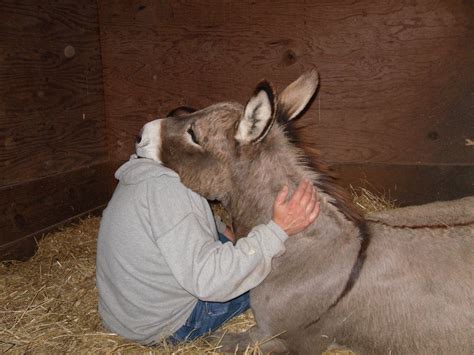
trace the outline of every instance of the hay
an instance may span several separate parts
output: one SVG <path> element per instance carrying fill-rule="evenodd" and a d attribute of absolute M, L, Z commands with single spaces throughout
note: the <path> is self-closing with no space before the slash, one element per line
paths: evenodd
<path fill-rule="evenodd" d="M 164 354 L 180 353 L 193 354 L 209 354 L 216 353 L 216 339 L 203 339 L 177 347 L 164 346 L 159 349 L 153 349 L 128 342 L 116 335 L 108 333 L 101 325 L 97 309 L 97 291 L 95 287 L 95 271 L 96 239 L 100 218 L 92 217 L 83 220 L 77 224 L 48 235 L 39 242 L 37 254 L 26 262 L 9 262 L 0 264 L 1 283 L 0 288 L 0 353 L 70 353 L 95 352 L 106 353 L 137 353 L 150 352 Z M 230 331 L 241 331 L 249 328 L 253 323 L 251 311 L 235 319 L 224 327 Z"/>
<path fill-rule="evenodd" d="M 174 347 L 164 344 L 158 348 L 150 348 L 128 342 L 119 336 L 107 332 L 101 325 L 97 309 L 97 291 L 95 287 L 95 272 L 96 238 L 100 219 L 96 217 L 89 217 L 77 224 L 48 235 L 38 243 L 38 251 L 31 259 L 25 262 L 12 261 L 0 263 L 0 353 L 110 353 L 201 354 L 216 354 L 218 349 L 218 339 L 211 336 L 199 339 L 193 342 Z M 364 210 L 390 208 L 394 205 L 386 199 L 381 199 L 365 190 L 359 190 L 355 196 L 355 201 L 358 205 L 367 206 Z M 222 327 L 221 330 L 232 332 L 245 331 L 254 324 L 252 313 L 248 311 Z M 262 354 L 256 345 L 245 350 L 245 354 L 252 355 Z M 351 354 L 327 350 L 324 355 L 335 354 Z"/>
<path fill-rule="evenodd" d="M 365 214 L 379 211 L 388 209 L 392 209 L 396 208 L 396 200 L 392 199 L 388 192 L 388 196 L 384 193 L 378 191 L 374 193 L 367 189 L 363 187 L 354 187 L 350 184 L 350 191 L 353 197 L 353 201 Z"/>

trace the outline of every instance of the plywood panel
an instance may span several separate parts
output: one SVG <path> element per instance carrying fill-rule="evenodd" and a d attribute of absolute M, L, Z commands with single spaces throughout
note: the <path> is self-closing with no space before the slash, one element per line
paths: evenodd
<path fill-rule="evenodd" d="M 0 0 L 0 259 L 30 256 L 34 250 L 34 237 L 51 228 L 104 205 L 110 195 L 111 183 L 107 148 L 97 4 L 94 0 L 79 1 L 65 0 L 60 1 L 38 0 L 15 1 Z"/>
<path fill-rule="evenodd" d="M 67 220 L 104 206 L 110 197 L 111 177 L 113 173 L 107 163 L 102 163 L 69 172 L 44 178 L 27 183 L 0 188 L 0 259 L 4 256 L 9 255 L 9 257 L 31 255 L 34 237 L 48 229 Z"/>
<path fill-rule="evenodd" d="M 90 0 L 77 2 L 70 0 L 54 2 L 44 0 L 12 1 L 1 0 L 0 8 L 0 186 L 15 184 L 68 171 L 106 160 L 107 156 L 102 77 L 102 71 L 96 1 Z"/>
<path fill-rule="evenodd" d="M 320 148 L 326 160 L 337 163 L 375 163 L 417 165 L 473 165 L 474 149 L 464 141 L 474 137 L 474 45 L 474 4 L 469 1 L 446 0 L 390 1 L 255 1 L 123 1 L 99 0 L 108 126 L 110 130 L 110 149 L 115 160 L 125 159 L 133 150 L 133 139 L 143 123 L 181 104 L 203 107 L 217 101 L 236 100 L 244 103 L 258 80 L 266 76 L 281 89 L 309 67 L 316 66 L 321 72 L 321 86 L 318 97 L 308 113 Z"/>

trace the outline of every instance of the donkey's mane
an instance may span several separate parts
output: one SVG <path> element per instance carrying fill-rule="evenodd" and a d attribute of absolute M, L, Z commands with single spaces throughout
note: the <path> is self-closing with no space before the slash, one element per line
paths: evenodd
<path fill-rule="evenodd" d="M 352 201 L 350 194 L 342 187 L 338 184 L 338 180 L 334 173 L 329 166 L 321 160 L 319 151 L 315 148 L 314 133 L 314 125 L 304 121 L 306 119 L 294 120 L 284 123 L 284 119 L 279 118 L 279 122 L 283 122 L 282 126 L 291 143 L 296 146 L 304 152 L 303 160 L 306 165 L 314 171 L 318 173 L 318 180 L 314 183 L 318 190 L 325 192 L 335 200 L 330 202 L 348 219 L 359 227 L 365 223 L 364 218 L 361 211 L 355 205 Z"/>

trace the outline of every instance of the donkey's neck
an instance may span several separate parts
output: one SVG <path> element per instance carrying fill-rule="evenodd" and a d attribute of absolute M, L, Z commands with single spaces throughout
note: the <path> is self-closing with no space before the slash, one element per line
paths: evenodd
<path fill-rule="evenodd" d="M 319 181 L 327 181 L 327 177 L 309 168 L 304 162 L 302 152 L 287 140 L 280 128 L 275 127 L 272 131 L 269 140 L 263 149 L 259 149 L 256 154 L 252 151 L 243 153 L 241 158 L 234 166 L 232 175 L 233 183 L 233 189 L 225 206 L 231 214 L 236 236 L 241 237 L 246 236 L 253 227 L 260 224 L 268 223 L 272 217 L 272 209 L 274 201 L 278 193 L 284 185 L 288 185 L 291 195 L 303 178 L 309 179 L 317 186 Z M 323 235 L 328 238 L 339 235 L 338 231 L 357 228 L 354 223 L 348 220 L 343 212 L 334 205 L 335 198 L 322 189 L 318 189 L 318 197 L 321 207 L 321 211 L 317 221 L 304 232 L 305 235 Z"/>
<path fill-rule="evenodd" d="M 272 217 L 272 209 L 274 201 L 278 193 L 284 185 L 288 185 L 290 194 L 292 194 L 302 179 L 306 178 L 314 182 L 318 177 L 317 173 L 309 169 L 302 163 L 301 152 L 287 141 L 280 130 L 273 130 L 270 140 L 263 149 L 253 151 L 250 149 L 242 154 L 242 158 L 233 166 L 233 190 L 225 206 L 231 214 L 237 238 L 246 236 L 253 227 L 260 224 L 268 223 Z M 325 200 L 325 195 L 320 193 L 319 198 Z"/>
<path fill-rule="evenodd" d="M 315 250 L 325 250 L 325 254 L 315 253 L 311 263 L 321 275 L 332 275 L 337 274 L 338 282 L 334 282 L 321 302 L 316 317 L 307 321 L 307 327 L 317 323 L 323 314 L 337 305 L 339 301 L 349 293 L 357 280 L 365 259 L 365 253 L 369 239 L 364 239 L 363 220 L 354 219 L 344 210 L 351 207 L 349 203 L 345 205 L 346 200 L 336 195 L 338 190 L 334 188 L 333 181 L 326 175 L 310 169 L 303 163 L 301 152 L 287 141 L 281 132 L 277 130 L 277 134 L 272 137 L 273 141 L 257 154 L 243 155 L 232 173 L 233 187 L 227 207 L 232 214 L 236 237 L 245 237 L 255 225 L 266 223 L 271 219 L 274 200 L 283 185 L 288 184 L 291 194 L 303 178 L 308 178 L 317 186 L 320 205 L 320 214 L 316 221 L 297 237 L 290 238 L 286 244 L 287 251 L 282 258 L 297 259 L 309 248 Z M 339 255 L 343 252 L 344 258 L 328 258 L 327 255 Z M 280 259 L 272 266 L 285 265 L 285 261 Z M 252 181 L 251 185 L 244 182 Z"/>

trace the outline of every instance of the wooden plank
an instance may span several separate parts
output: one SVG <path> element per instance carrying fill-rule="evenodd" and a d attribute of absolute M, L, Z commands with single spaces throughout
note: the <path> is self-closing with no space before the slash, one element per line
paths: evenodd
<path fill-rule="evenodd" d="M 19 183 L 72 170 L 107 160 L 107 150 L 99 33 L 96 2 L 92 0 L 80 1 L 66 0 L 59 2 L 29 0 L 20 2 L 7 0 L 1 0 L 0 9 L 0 186 Z"/>
<path fill-rule="evenodd" d="M 474 45 L 474 2 L 452 0 L 384 1 L 257 1 L 133 1 L 120 2 L 100 0 L 99 6 L 110 150 L 115 160 L 126 159 L 133 149 L 133 138 L 143 123 L 181 104 L 202 107 L 218 101 L 231 100 L 245 102 L 259 79 L 266 76 L 281 89 L 305 70 L 316 64 L 321 74 L 321 86 L 318 97 L 308 112 L 313 120 L 315 138 L 326 160 L 336 163 L 358 163 L 472 165 L 474 161 L 474 147 L 465 145 L 465 140 L 474 138 Z"/>
<path fill-rule="evenodd" d="M 47 229 L 69 219 L 86 213 L 106 204 L 111 194 L 113 174 L 110 164 L 104 163 L 99 164 L 21 184 L 0 188 L 0 245 L 4 255 L 11 254 L 12 249 L 17 254 L 21 254 L 19 246 L 27 248 L 21 253 L 28 255 L 31 251 L 32 238 Z M 30 241 L 20 241 L 26 237 Z"/>
<path fill-rule="evenodd" d="M 39 241 L 48 234 L 56 231 L 63 227 L 79 222 L 83 218 L 89 216 L 100 216 L 105 206 L 100 206 L 88 211 L 87 211 L 51 226 L 50 226 L 4 245 L 0 245 L 0 261 L 5 262 L 16 260 L 22 261 L 27 260 L 35 254 L 37 250 Z"/>

